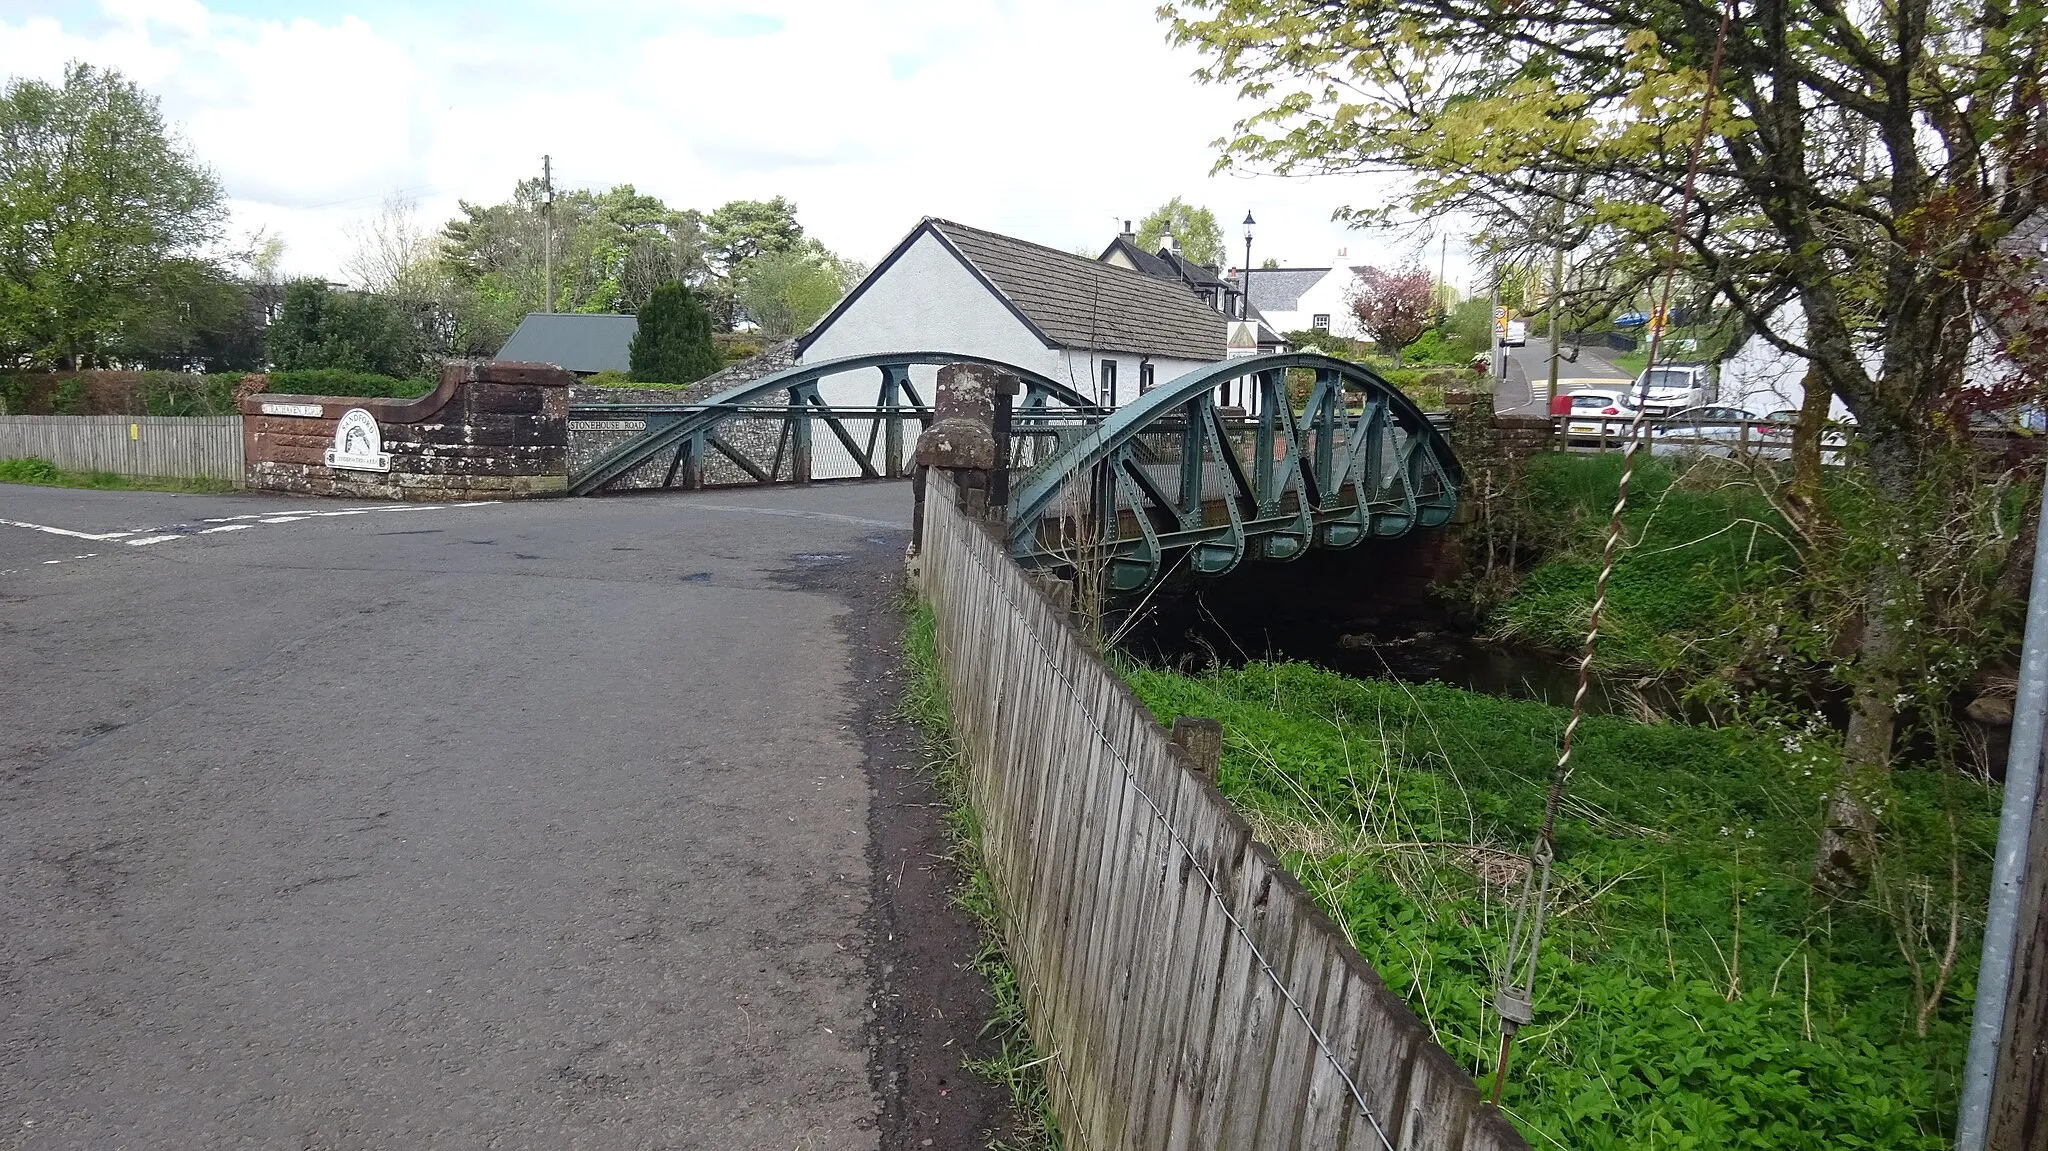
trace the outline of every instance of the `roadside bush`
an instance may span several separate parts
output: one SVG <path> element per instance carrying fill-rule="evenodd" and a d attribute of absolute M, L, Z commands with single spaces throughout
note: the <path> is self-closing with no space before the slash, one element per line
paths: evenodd
<path fill-rule="evenodd" d="M 1473 350 L 1454 338 L 1448 338 L 1442 328 L 1431 328 L 1402 350 L 1403 363 L 1420 367 L 1449 365 L 1463 367 L 1471 358 Z M 1483 344 L 1477 351 L 1485 351 Z"/>
<path fill-rule="evenodd" d="M 59 477 L 59 469 L 49 461 L 33 457 L 0 460 L 0 483 L 33 484 L 55 484 Z"/>
<path fill-rule="evenodd" d="M 303 369 L 270 373 L 268 392 L 279 394 L 377 398 L 417 398 L 433 391 L 434 382 L 420 378 L 404 379 L 377 374 L 338 369 Z"/>
<path fill-rule="evenodd" d="M 209 374 L 162 371 L 102 371 L 15 373 L 0 375 L 0 403 L 7 414 L 48 415 L 119 415 L 198 416 L 226 415 L 235 413 L 234 392 L 246 373 L 236 372 Z"/>

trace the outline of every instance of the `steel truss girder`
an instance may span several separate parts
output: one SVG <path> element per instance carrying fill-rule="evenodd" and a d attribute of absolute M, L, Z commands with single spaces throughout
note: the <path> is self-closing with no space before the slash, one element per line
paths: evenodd
<path fill-rule="evenodd" d="M 690 404 L 572 405 L 571 416 L 642 418 L 646 428 L 569 478 L 568 494 L 588 496 L 654 460 L 668 458 L 663 487 L 702 487 L 707 451 L 726 457 L 758 483 L 811 482 L 811 456 L 816 425 L 822 424 L 854 461 L 864 479 L 899 476 L 906 420 L 915 420 L 921 430 L 931 422 L 932 410 L 910 379 L 911 366 L 964 363 L 990 367 L 1021 380 L 1021 410 L 1048 411 L 1054 405 L 1096 418 L 1107 411 L 1070 387 L 1038 373 L 996 360 L 957 353 L 913 351 L 854 357 L 800 365 Z M 831 406 L 820 397 L 819 382 L 826 377 L 875 368 L 881 377 L 874 407 Z M 764 464 L 719 434 L 724 425 L 741 420 L 781 420 L 773 459 Z M 865 445 L 847 425 L 848 419 L 869 421 Z M 883 442 L 878 465 L 875 449 L 878 432 Z"/>
<path fill-rule="evenodd" d="M 1294 560 L 1310 548 L 1339 549 L 1448 522 L 1455 513 L 1463 474 L 1448 439 L 1407 396 L 1368 367 L 1315 354 L 1289 353 L 1227 361 L 1193 370 L 1114 413 L 1060 452 L 1012 494 L 1009 547 L 1012 555 L 1027 566 L 1066 567 L 1099 562 L 1112 592 L 1132 592 L 1149 586 L 1182 562 L 1195 574 L 1222 575 L 1247 560 Z M 1229 421 L 1215 403 L 1220 385 L 1241 380 L 1258 399 L 1251 419 Z M 1286 392 L 1289 369 L 1312 369 L 1315 380 L 1298 411 Z M 1163 442 L 1178 444 L 1167 460 Z"/>

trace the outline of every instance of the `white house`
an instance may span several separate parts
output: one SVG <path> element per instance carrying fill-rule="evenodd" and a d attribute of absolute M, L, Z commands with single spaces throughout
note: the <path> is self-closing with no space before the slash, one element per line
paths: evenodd
<path fill-rule="evenodd" d="M 943 351 L 988 357 L 1040 372 L 1106 404 L 1122 405 L 1190 370 L 1225 358 L 1226 320 L 1181 283 L 949 221 L 928 218 L 919 223 L 849 295 L 797 342 L 800 363 L 894 351 Z M 828 379 L 820 388 L 827 402 L 874 403 L 873 374 Z"/>
<path fill-rule="evenodd" d="M 1252 307 L 1276 333 L 1303 331 L 1326 332 L 1345 339 L 1367 339 L 1348 304 L 1359 267 L 1343 262 L 1344 250 L 1339 250 L 1340 261 L 1330 267 L 1251 269 L 1237 273 L 1248 287 Z"/>

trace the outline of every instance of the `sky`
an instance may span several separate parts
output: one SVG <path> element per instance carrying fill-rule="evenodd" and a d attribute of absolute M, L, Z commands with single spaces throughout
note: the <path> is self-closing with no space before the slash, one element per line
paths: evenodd
<path fill-rule="evenodd" d="M 361 0 L 107 0 L 79 3 L 0 0 L 0 76 L 56 80 L 71 59 L 118 69 L 160 98 L 164 115 L 222 180 L 232 208 L 231 240 L 259 230 L 284 240 L 287 272 L 340 278 L 355 233 L 393 197 L 415 201 L 420 221 L 432 225 L 455 215 L 457 201 L 499 203 L 550 155 L 558 187 L 604 188 L 626 182 L 675 206 L 708 210 L 734 198 L 790 197 L 807 231 L 841 254 L 873 264 L 924 216 L 939 216 L 1069 250 L 1100 250 L 1122 226 L 1176 195 L 1215 211 L 1234 265 L 1242 260 L 1244 213 L 1256 215 L 1251 260 L 1295 266 L 1400 262 L 1417 255 L 1417 237 L 1352 231 L 1330 220 L 1339 205 L 1379 203 L 1399 189 L 1387 176 L 1212 175 L 1217 139 L 1250 110 L 1230 89 L 1196 82 L 1197 53 L 1169 46 L 1153 0 L 768 0 L 737 5 L 590 0 L 572 5 Z M 1455 237 L 1448 256 L 1453 284 L 1466 276 Z"/>

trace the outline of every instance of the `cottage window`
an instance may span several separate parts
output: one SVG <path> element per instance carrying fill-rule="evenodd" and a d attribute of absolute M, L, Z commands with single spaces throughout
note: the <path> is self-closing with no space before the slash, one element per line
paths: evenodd
<path fill-rule="evenodd" d="M 1113 407 L 1118 405 L 1117 390 L 1117 360 L 1103 360 L 1100 366 L 1099 400 L 1104 406 Z"/>
<path fill-rule="evenodd" d="M 1328 331 L 1331 326 L 1331 316 L 1328 314 L 1314 314 L 1312 318 L 1312 326 L 1314 330 L 1321 331 Z"/>
<path fill-rule="evenodd" d="M 1140 363 L 1139 372 L 1139 389 L 1141 395 L 1148 393 L 1155 386 L 1155 372 L 1154 365 L 1148 361 Z"/>

